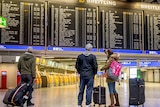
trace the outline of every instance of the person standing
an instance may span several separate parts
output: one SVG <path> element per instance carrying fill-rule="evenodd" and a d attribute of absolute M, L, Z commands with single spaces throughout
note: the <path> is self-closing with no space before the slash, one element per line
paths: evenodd
<path fill-rule="evenodd" d="M 78 107 L 82 107 L 83 97 L 85 87 L 87 86 L 86 93 L 86 107 L 90 107 L 91 106 L 92 96 L 92 92 L 94 84 L 94 77 L 96 73 L 97 75 L 97 70 L 98 68 L 96 56 L 91 53 L 91 49 L 94 47 L 89 43 L 90 44 L 87 44 L 85 48 L 87 50 L 84 53 L 80 54 L 77 58 L 75 67 L 77 70 L 77 71 L 80 75 L 80 84 L 79 88 L 78 101 Z"/>
<path fill-rule="evenodd" d="M 108 107 L 120 106 L 119 101 L 118 94 L 115 87 L 115 81 L 107 77 L 106 82 L 108 83 L 108 87 L 110 95 L 110 99 L 111 103 Z M 119 55 L 115 53 L 112 53 L 114 52 L 110 49 L 104 51 L 107 56 L 107 60 L 105 65 L 100 69 L 101 71 L 105 70 L 107 73 L 108 68 L 109 70 L 110 64 L 111 64 L 113 60 L 118 60 Z M 114 105 L 114 97 L 115 95 L 116 102 Z"/>
<path fill-rule="evenodd" d="M 28 93 L 27 106 L 32 106 L 35 104 L 31 102 L 33 90 L 34 90 L 32 86 L 33 86 L 33 82 L 36 76 L 36 66 L 35 57 L 33 53 L 33 49 L 32 47 L 28 47 L 26 52 L 20 56 L 20 58 L 18 62 L 17 67 L 19 71 L 21 74 L 21 82 L 24 83 L 29 83 Z"/>

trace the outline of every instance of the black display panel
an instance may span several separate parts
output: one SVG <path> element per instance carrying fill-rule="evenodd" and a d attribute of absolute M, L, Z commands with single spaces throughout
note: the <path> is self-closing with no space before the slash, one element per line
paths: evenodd
<path fill-rule="evenodd" d="M 118 9 L 100 8 L 100 19 L 101 24 L 100 35 L 102 35 L 102 38 L 100 39 L 101 47 L 104 48 L 124 49 L 142 49 L 142 13 L 143 12 L 139 11 L 126 10 Z"/>
<path fill-rule="evenodd" d="M 65 46 L 69 47 L 71 46 L 80 47 L 84 47 L 86 43 L 92 43 L 95 48 L 97 43 L 96 34 L 96 8 L 88 7 L 82 7 L 66 5 L 50 4 L 50 26 L 49 36 L 50 34 L 48 45 L 55 46 Z"/>
<path fill-rule="evenodd" d="M 19 2 L 12 0 L 14 1 L 8 0 L 2 0 L 2 16 L 6 18 L 7 23 L 7 27 L 2 29 L 1 30 L 1 34 L 0 38 L 1 40 L 1 44 L 19 44 L 19 40 L 20 28 L 20 7 Z"/>
<path fill-rule="evenodd" d="M 44 34 L 45 36 L 44 31 L 44 26 L 45 28 L 44 21 L 44 10 L 45 8 L 44 3 L 31 3 L 21 2 L 20 5 L 20 26 L 21 24 L 20 29 L 20 44 L 35 45 L 39 46 L 43 46 L 44 44 Z"/>
<path fill-rule="evenodd" d="M 44 3 L 36 3 L 22 2 L 14 0 L 13 1 L 9 0 L 2 0 L 2 16 L 6 18 L 7 22 L 7 27 L 3 29 L 1 29 L 1 37 L 0 35 L 1 44 L 12 45 L 16 44 L 17 45 L 30 45 L 43 46 L 44 44 Z"/>
<path fill-rule="evenodd" d="M 149 12 L 145 12 L 144 17 L 145 15 L 145 45 L 144 45 L 146 50 L 159 50 L 160 48 L 160 14 L 156 12 L 151 12 L 147 11 Z"/>

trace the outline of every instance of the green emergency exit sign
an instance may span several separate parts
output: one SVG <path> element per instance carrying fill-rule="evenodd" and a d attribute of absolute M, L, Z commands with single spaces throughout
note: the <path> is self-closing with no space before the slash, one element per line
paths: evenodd
<path fill-rule="evenodd" d="M 0 28 L 5 28 L 6 26 L 6 19 L 4 17 L 0 17 Z"/>

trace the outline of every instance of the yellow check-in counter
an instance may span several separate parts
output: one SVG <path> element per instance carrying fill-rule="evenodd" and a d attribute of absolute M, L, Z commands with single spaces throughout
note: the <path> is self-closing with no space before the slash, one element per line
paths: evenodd
<path fill-rule="evenodd" d="M 69 79 L 68 75 L 64 75 L 64 85 L 68 85 L 69 83 Z"/>
<path fill-rule="evenodd" d="M 61 73 L 59 76 L 59 86 L 65 85 L 64 84 L 64 77 Z"/>
<path fill-rule="evenodd" d="M 55 86 L 59 86 L 59 76 L 57 75 L 55 75 L 54 82 Z"/>
<path fill-rule="evenodd" d="M 37 72 L 34 84 L 34 88 L 41 88 L 42 84 L 42 80 L 40 74 L 39 76 L 39 72 L 38 74 Z"/>

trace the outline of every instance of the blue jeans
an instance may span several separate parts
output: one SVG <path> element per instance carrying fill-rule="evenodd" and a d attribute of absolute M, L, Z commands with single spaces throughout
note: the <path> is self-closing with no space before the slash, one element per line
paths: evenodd
<path fill-rule="evenodd" d="M 108 82 L 108 87 L 110 95 L 111 94 L 117 94 L 115 87 L 115 82 Z"/>
<path fill-rule="evenodd" d="M 93 78 L 88 79 L 80 78 L 79 94 L 78 97 L 78 105 L 82 105 L 84 90 L 86 85 L 87 85 L 86 94 L 86 105 L 87 105 L 91 104 L 92 98 L 92 92 L 93 88 L 94 80 Z"/>

